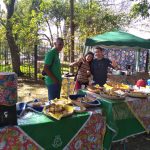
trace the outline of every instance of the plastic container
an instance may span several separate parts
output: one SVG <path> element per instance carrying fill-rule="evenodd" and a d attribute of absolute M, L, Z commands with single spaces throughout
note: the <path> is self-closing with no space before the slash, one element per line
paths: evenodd
<path fill-rule="evenodd" d="M 147 80 L 147 85 L 150 86 L 150 79 Z"/>

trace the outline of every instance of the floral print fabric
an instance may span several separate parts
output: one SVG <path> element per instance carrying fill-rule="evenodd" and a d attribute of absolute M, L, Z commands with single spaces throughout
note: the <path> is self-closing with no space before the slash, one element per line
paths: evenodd
<path fill-rule="evenodd" d="M 146 99 L 134 98 L 127 98 L 126 102 L 128 106 L 135 116 L 139 121 L 148 133 L 149 130 L 150 132 L 150 97 Z"/>
<path fill-rule="evenodd" d="M 26 135 L 25 134 L 19 127 L 14 126 L 10 127 L 0 128 L 0 150 L 41 150 L 42 148 L 36 144 L 33 140 Z"/>
<path fill-rule="evenodd" d="M 14 73 L 1 72 L 0 75 L 0 105 L 12 105 L 16 104 L 17 100 L 17 75 Z"/>
<path fill-rule="evenodd" d="M 102 150 L 103 148 L 103 140 L 105 132 L 105 120 L 100 113 L 96 112 L 92 112 L 92 114 L 88 120 L 83 126 L 79 132 L 78 133 L 64 149 L 65 150 L 93 150 L 97 149 Z"/>

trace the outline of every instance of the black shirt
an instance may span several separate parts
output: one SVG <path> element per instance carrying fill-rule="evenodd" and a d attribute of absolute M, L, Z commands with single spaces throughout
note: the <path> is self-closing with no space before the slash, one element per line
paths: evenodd
<path fill-rule="evenodd" d="M 110 60 L 106 58 L 103 58 L 99 60 L 98 59 L 94 59 L 92 62 L 91 66 L 91 70 L 93 77 L 93 81 L 94 79 L 95 84 L 100 84 L 98 85 L 102 86 L 106 83 L 107 79 L 108 67 L 112 67 L 113 68 L 111 64 L 111 61 Z"/>

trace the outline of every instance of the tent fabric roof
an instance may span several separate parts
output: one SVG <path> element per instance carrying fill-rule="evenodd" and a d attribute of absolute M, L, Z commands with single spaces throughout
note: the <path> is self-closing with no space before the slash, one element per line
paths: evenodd
<path fill-rule="evenodd" d="M 99 45 L 103 47 L 111 48 L 114 47 L 112 48 L 119 47 L 124 47 L 124 48 L 128 47 L 133 48 L 131 47 L 136 48 L 143 48 L 150 49 L 150 40 L 147 40 L 136 36 L 125 32 L 119 31 L 115 32 L 107 32 L 103 34 L 97 35 L 86 39 L 85 45 L 88 46 L 94 46 Z"/>

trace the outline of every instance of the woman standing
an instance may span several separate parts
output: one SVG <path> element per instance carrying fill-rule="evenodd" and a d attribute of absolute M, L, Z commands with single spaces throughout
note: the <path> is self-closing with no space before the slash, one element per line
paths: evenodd
<path fill-rule="evenodd" d="M 78 68 L 77 73 L 75 77 L 76 84 L 75 85 L 75 89 L 77 92 L 80 88 L 81 89 L 82 86 L 86 87 L 89 83 L 89 78 L 91 75 L 91 71 L 90 66 L 92 61 L 94 57 L 94 54 L 91 52 L 89 52 L 82 58 L 78 60 L 80 61 L 74 62 L 71 64 L 70 63 L 71 68 L 73 66 L 77 66 Z"/>

